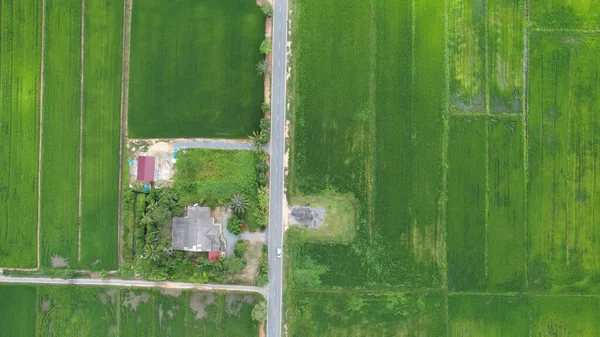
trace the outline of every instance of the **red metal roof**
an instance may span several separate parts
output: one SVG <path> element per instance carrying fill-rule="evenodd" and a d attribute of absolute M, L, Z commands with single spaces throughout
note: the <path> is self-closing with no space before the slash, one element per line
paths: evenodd
<path fill-rule="evenodd" d="M 220 252 L 218 251 L 210 251 L 208 254 L 208 258 L 210 262 L 212 262 L 218 260 L 220 256 Z"/>
<path fill-rule="evenodd" d="M 150 182 L 154 182 L 155 170 L 155 157 L 151 156 L 140 156 L 138 157 L 137 180 L 139 181 Z"/>

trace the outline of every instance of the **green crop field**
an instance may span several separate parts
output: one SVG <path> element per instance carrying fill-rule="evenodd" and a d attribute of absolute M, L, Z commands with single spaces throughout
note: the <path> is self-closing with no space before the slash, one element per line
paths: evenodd
<path fill-rule="evenodd" d="M 517 0 L 436 0 L 405 2 L 377 0 L 342 3 L 299 0 L 292 3 L 292 80 L 289 87 L 291 102 L 290 174 L 287 181 L 289 200 L 318 200 L 353 194 L 357 204 L 356 234 L 351 242 L 335 242 L 324 237 L 292 227 L 288 230 L 286 248 L 286 303 L 290 335 L 377 336 L 414 335 L 445 336 L 597 336 L 600 286 L 600 266 L 597 261 L 600 224 L 595 210 L 600 209 L 598 178 L 600 120 L 599 109 L 600 66 L 594 59 L 600 52 L 600 37 L 591 25 L 574 27 L 540 26 L 531 21 L 542 2 Z M 390 300 L 403 306 L 401 317 L 389 317 L 396 311 Z M 579 1 L 565 6 L 582 7 L 594 1 Z M 412 299 L 426 296 L 425 305 Z M 585 14 L 593 18 L 595 8 Z"/>
<path fill-rule="evenodd" d="M 41 4 L 36 0 L 0 0 L 0 159 L 2 163 L 0 170 L 0 266 L 5 267 L 34 268 L 36 264 L 36 233 L 38 217 L 38 179 L 39 127 L 40 64 L 41 50 L 40 42 L 41 26 Z"/>
<path fill-rule="evenodd" d="M 524 35 L 525 0 L 495 0 L 491 1 L 475 0 L 450 0 L 448 6 L 448 37 L 450 82 L 450 111 L 458 113 L 518 113 L 522 112 L 523 80 Z"/>
<path fill-rule="evenodd" d="M 256 65 L 262 58 L 259 52 L 259 47 L 264 38 L 265 26 L 264 15 L 253 0 L 207 0 L 197 1 L 189 0 L 179 1 L 160 0 L 137 2 L 133 7 L 129 110 L 129 136 L 137 138 L 185 137 L 245 138 L 258 128 L 259 122 L 263 114 L 260 109 L 263 101 L 263 77 L 256 74 Z"/>
<path fill-rule="evenodd" d="M 117 268 L 117 244 L 119 185 L 119 176 L 120 162 L 119 155 L 120 133 L 121 73 L 123 18 L 123 0 L 111 0 L 109 1 L 86 1 L 85 16 L 84 93 L 83 136 L 81 242 L 81 262 L 87 265 L 94 263 L 95 268 L 113 270 Z"/>
<path fill-rule="evenodd" d="M 591 29 L 600 30 L 600 7 L 597 0 L 581 0 L 575 1 L 553 0 L 530 0 L 531 19 L 534 26 L 542 28 L 580 29 Z"/>
<path fill-rule="evenodd" d="M 77 0 L 47 0 L 46 4 L 45 23 L 44 95 L 43 108 L 43 136 L 41 175 L 41 233 L 40 262 L 42 266 L 51 266 L 51 257 L 57 255 L 72 262 L 77 261 L 78 220 L 79 198 L 80 121 L 80 88 L 81 2 Z"/>
<path fill-rule="evenodd" d="M 127 336 L 182 336 L 187 335 L 212 337 L 217 336 L 256 336 L 258 332 L 258 325 L 251 317 L 252 307 L 263 297 L 256 295 L 193 292 L 146 290 L 142 291 L 136 290 L 113 288 L 62 286 L 23 286 L 1 285 L 0 294 L 4 304 L 0 310 L 4 321 L 0 328 L 0 336 L 20 337 L 31 336 Z"/>
<path fill-rule="evenodd" d="M 532 38 L 531 55 L 530 100 L 528 130 L 529 148 L 529 174 L 527 219 L 529 230 L 529 240 L 530 288 L 537 290 L 587 292 L 599 293 L 600 263 L 597 258 L 600 248 L 598 237 L 600 224 L 597 212 L 600 207 L 600 186 L 598 180 L 600 120 L 598 114 L 600 99 L 597 94 L 600 89 L 600 66 L 594 60 L 600 51 L 600 40 L 599 36 L 551 34 L 535 34 Z"/>

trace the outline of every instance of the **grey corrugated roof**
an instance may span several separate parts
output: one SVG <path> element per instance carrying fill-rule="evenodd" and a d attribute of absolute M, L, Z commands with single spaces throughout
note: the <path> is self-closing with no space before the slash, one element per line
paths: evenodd
<path fill-rule="evenodd" d="M 172 229 L 172 249 L 179 250 L 200 252 L 211 251 L 220 251 L 220 246 L 219 237 L 221 233 L 221 229 L 219 225 L 214 225 L 214 220 L 210 215 L 210 208 L 206 207 L 192 206 L 186 207 L 186 215 L 183 217 L 174 217 Z"/>

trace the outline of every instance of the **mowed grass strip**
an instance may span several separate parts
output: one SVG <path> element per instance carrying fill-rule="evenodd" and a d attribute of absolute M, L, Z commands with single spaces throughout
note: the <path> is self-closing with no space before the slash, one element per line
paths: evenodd
<path fill-rule="evenodd" d="M 600 87 L 600 67 L 591 59 L 600 52 L 600 39 L 596 36 L 552 34 L 534 34 L 531 51 L 533 64 L 530 77 L 530 100 L 528 124 L 529 154 L 528 212 L 527 217 L 529 242 L 529 285 L 531 290 L 565 292 L 600 293 L 598 278 L 600 266 L 596 258 L 600 249 L 598 236 L 600 223 L 595 213 L 599 206 L 600 188 L 597 181 L 598 153 L 600 146 L 598 135 L 600 124 L 597 115 L 600 101 L 596 94 Z"/>
<path fill-rule="evenodd" d="M 158 0 L 158 1 L 138 1 L 133 8 L 131 55 L 131 73 L 129 107 L 129 136 L 137 138 L 177 137 L 199 137 L 244 138 L 257 128 L 262 115 L 260 108 L 263 101 L 263 76 L 257 76 L 256 65 L 263 57 L 259 52 L 259 47 L 264 38 L 265 26 L 265 17 L 254 0 L 203 0 L 199 1 L 187 0 L 182 1 Z"/>
<path fill-rule="evenodd" d="M 575 1 L 553 0 L 531 0 L 529 5 L 530 9 L 531 20 L 534 27 L 554 29 L 585 29 L 596 30 L 600 29 L 600 6 L 596 0 L 583 0 Z"/>
<path fill-rule="evenodd" d="M 485 241 L 486 237 L 485 227 L 486 223 L 486 164 L 487 160 L 486 133 L 487 121 L 483 118 L 451 118 L 450 125 L 448 147 L 448 163 L 447 186 L 448 191 L 447 214 L 447 242 L 448 288 L 455 291 L 476 290 L 484 290 L 486 281 L 485 259 L 486 251 Z"/>
<path fill-rule="evenodd" d="M 94 268 L 110 270 L 117 268 L 117 249 L 119 179 L 120 157 L 119 159 L 121 78 L 123 4 L 122 0 L 105 0 L 103 1 L 87 1 L 85 11 L 84 92 L 82 186 L 81 253 L 81 262 L 87 265 L 94 264 Z"/>
<path fill-rule="evenodd" d="M 489 0 L 488 5 L 488 35 L 487 39 L 488 57 L 488 77 L 489 107 L 491 113 L 521 113 L 523 104 L 524 40 L 525 27 L 526 23 L 525 16 L 525 0 Z"/>
<path fill-rule="evenodd" d="M 523 126 L 521 120 L 491 119 L 489 122 L 488 159 L 489 192 L 488 190 L 489 206 L 487 236 L 488 276 L 487 287 L 489 291 L 525 291 L 526 255 L 525 229 L 526 207 L 526 190 L 525 179 Z"/>
<path fill-rule="evenodd" d="M 2 324 L 0 324 L 0 336 L 15 337 L 28 337 L 36 335 L 36 306 L 40 304 L 36 300 L 36 288 L 32 286 L 10 285 L 0 285 L 0 297 L 2 300 L 2 306 L 0 306 L 0 314 L 2 318 Z"/>
<path fill-rule="evenodd" d="M 486 112 L 486 4 L 485 0 L 450 0 L 448 6 L 448 41 L 450 69 L 450 107 L 452 112 L 473 112 L 482 113 Z"/>
<path fill-rule="evenodd" d="M 0 5 L 0 155 L 2 162 L 0 169 L 0 267 L 36 268 L 36 259 L 38 210 L 39 104 L 40 87 L 41 29 L 41 3 L 36 0 L 1 0 Z"/>
<path fill-rule="evenodd" d="M 79 183 L 80 99 L 80 52 L 81 2 L 77 0 L 47 0 L 45 18 L 44 99 L 41 195 L 41 266 L 51 266 L 51 257 L 57 255 L 72 262 L 77 261 Z"/>

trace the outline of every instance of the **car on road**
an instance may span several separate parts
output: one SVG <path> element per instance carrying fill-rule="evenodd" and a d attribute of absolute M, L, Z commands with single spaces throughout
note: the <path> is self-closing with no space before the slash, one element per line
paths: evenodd
<path fill-rule="evenodd" d="M 281 248 L 277 248 L 277 249 L 276 253 L 278 258 L 280 258 L 282 254 L 282 252 Z"/>

